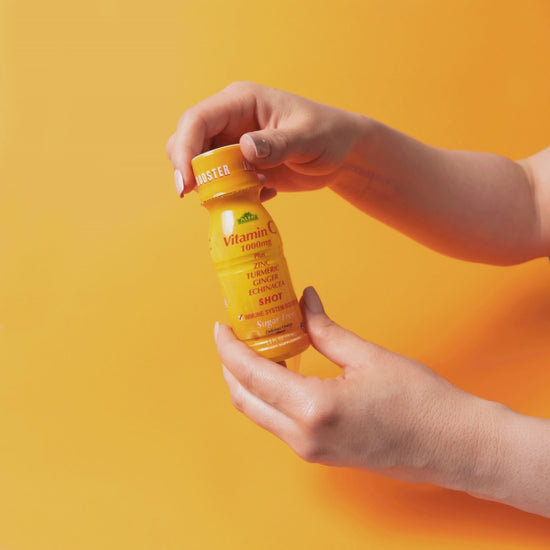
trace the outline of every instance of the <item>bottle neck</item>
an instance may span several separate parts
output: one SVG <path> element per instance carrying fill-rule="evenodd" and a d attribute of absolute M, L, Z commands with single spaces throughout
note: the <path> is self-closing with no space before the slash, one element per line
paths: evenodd
<path fill-rule="evenodd" d="M 221 208 L 228 209 L 232 207 L 230 206 L 245 203 L 254 203 L 261 206 L 260 197 L 261 185 L 251 184 L 251 186 L 246 188 L 221 194 L 202 203 L 202 204 L 209 212 Z"/>

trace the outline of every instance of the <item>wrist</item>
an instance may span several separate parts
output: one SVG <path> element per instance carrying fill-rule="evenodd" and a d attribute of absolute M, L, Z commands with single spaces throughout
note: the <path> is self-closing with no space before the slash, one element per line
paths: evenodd
<path fill-rule="evenodd" d="M 550 517 L 550 463 L 548 459 L 550 455 L 550 420 L 524 415 L 502 405 L 495 416 L 494 437 L 497 443 L 492 450 L 486 449 L 492 454 L 493 470 L 486 470 L 482 481 L 478 487 L 468 490 L 474 496 L 507 504 L 526 511 Z"/>
<path fill-rule="evenodd" d="M 373 179 L 375 172 L 375 163 L 370 161 L 373 155 L 373 150 L 377 141 L 377 136 L 381 124 L 375 120 L 357 113 L 348 112 L 347 131 L 351 135 L 351 139 L 347 155 L 343 165 L 337 176 L 329 187 L 339 195 L 355 194 L 364 190 Z"/>
<path fill-rule="evenodd" d="M 510 416 L 516 413 L 503 404 L 486 400 L 475 396 L 472 396 L 471 414 L 467 415 L 467 422 L 472 425 L 468 431 L 472 432 L 473 442 L 469 454 L 462 468 L 458 468 L 457 476 L 458 486 L 454 488 L 464 491 L 478 497 L 492 500 L 496 498 L 502 485 L 504 451 L 506 435 L 506 427 Z"/>
<path fill-rule="evenodd" d="M 417 480 L 422 481 L 488 498 L 497 493 L 502 473 L 502 448 L 504 436 L 503 429 L 506 423 L 505 419 L 510 410 L 504 405 L 486 400 L 454 388 L 453 395 L 443 397 L 442 407 L 433 407 L 431 420 L 417 427 L 419 433 L 414 439 L 414 452 L 412 456 L 412 470 L 418 472 Z"/>

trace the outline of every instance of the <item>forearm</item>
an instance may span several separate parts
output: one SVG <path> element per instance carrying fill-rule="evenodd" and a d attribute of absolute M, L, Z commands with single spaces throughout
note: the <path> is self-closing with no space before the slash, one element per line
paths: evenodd
<path fill-rule="evenodd" d="M 497 430 L 499 437 L 499 456 L 495 463 L 495 470 L 486 486 L 488 490 L 470 491 L 476 496 L 504 503 L 523 510 L 550 518 L 550 420 L 522 415 L 509 409 L 503 409 L 498 417 Z"/>
<path fill-rule="evenodd" d="M 509 505 L 522 510 L 550 518 L 550 420 L 522 415 L 501 404 L 488 401 L 460 391 L 454 399 L 450 399 L 442 411 L 423 427 L 416 443 L 418 454 L 414 456 L 418 467 L 410 471 L 409 479 L 434 483 L 449 488 L 466 492 L 477 497 Z"/>
<path fill-rule="evenodd" d="M 365 117 L 358 117 L 359 137 L 346 171 L 330 188 L 363 211 L 439 252 L 466 260 L 497 264 L 513 264 L 543 255 L 539 215 L 531 183 L 524 168 L 519 164 L 496 154 L 445 150 L 428 146 L 384 125 Z"/>

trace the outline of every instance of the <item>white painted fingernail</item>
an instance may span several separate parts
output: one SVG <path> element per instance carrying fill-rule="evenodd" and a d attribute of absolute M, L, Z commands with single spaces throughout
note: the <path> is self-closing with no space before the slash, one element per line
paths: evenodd
<path fill-rule="evenodd" d="M 217 321 L 214 326 L 214 339 L 217 343 L 217 339 L 219 330 L 219 324 Z"/>
<path fill-rule="evenodd" d="M 180 171 L 176 169 L 174 172 L 174 180 L 177 191 L 179 196 L 182 197 L 183 195 L 184 187 L 184 183 L 182 175 Z"/>

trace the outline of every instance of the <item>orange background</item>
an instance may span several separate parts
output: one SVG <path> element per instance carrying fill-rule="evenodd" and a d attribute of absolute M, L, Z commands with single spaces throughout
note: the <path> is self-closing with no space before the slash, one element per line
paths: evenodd
<path fill-rule="evenodd" d="M 133 0 L 43 1 L 2 0 L 0 10 L 0 547 L 4 550 L 336 548 L 538 549 L 550 547 L 550 521 L 448 490 L 393 481 L 362 472 L 304 464 L 285 445 L 232 409 L 212 340 L 212 325 L 225 314 L 206 243 L 208 216 L 194 195 L 178 201 L 164 147 L 182 110 L 237 79 L 253 80 L 367 114 L 436 146 L 493 151 L 519 159 L 550 144 L 550 4 L 545 0 L 456 0 L 295 2 Z M 529 414 L 550 416 L 550 265 L 543 259 L 510 268 L 479 266 L 439 256 L 361 214 L 328 191 L 278 197 L 268 205 L 284 237 L 287 258 L 297 290 L 314 283 L 333 318 L 372 341 L 421 360 L 461 387 Z M 336 370 L 311 350 L 301 359 L 304 372 L 327 376 Z"/>

